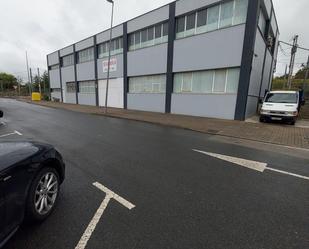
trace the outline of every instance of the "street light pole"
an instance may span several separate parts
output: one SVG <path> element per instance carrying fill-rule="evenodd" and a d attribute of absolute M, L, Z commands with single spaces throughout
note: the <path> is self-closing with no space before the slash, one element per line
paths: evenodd
<path fill-rule="evenodd" d="M 106 88 L 105 105 L 105 115 L 107 112 L 108 96 L 109 81 L 110 73 L 110 68 L 111 52 L 111 47 L 112 35 L 113 21 L 114 5 L 114 1 L 112 0 L 106 0 L 111 3 L 112 3 L 112 7 L 111 20 L 110 34 L 109 47 L 108 64 L 107 77 Z"/>

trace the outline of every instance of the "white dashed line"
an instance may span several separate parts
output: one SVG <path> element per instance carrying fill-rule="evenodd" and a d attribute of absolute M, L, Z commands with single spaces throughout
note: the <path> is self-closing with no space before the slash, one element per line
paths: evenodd
<path fill-rule="evenodd" d="M 193 151 L 207 155 L 213 157 L 226 161 L 245 167 L 251 169 L 258 171 L 263 173 L 266 170 L 268 170 L 287 175 L 307 180 L 309 180 L 309 177 L 296 174 L 289 172 L 276 169 L 267 166 L 267 163 L 258 162 L 240 158 L 223 155 L 219 154 L 202 151 L 193 149 Z"/>
<path fill-rule="evenodd" d="M 104 199 L 87 227 L 75 249 L 85 249 L 89 240 L 97 225 L 101 218 L 111 199 L 114 199 L 127 208 L 131 210 L 136 206 L 130 202 L 126 200 L 98 182 L 96 182 L 92 184 L 102 191 L 106 193 L 106 195 Z"/>

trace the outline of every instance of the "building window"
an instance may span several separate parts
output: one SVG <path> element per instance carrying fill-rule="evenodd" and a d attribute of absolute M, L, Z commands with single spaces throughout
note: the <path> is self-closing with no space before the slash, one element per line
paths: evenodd
<path fill-rule="evenodd" d="M 227 27 L 235 25 L 242 24 L 246 22 L 248 4 L 248 0 L 233 0 L 210 7 L 181 17 L 177 18 L 176 23 L 176 38 L 181 38 L 186 37 Z"/>
<path fill-rule="evenodd" d="M 189 93 L 202 94 L 209 93 L 207 94 L 216 93 L 230 93 L 234 94 L 237 93 L 239 80 L 239 76 L 240 68 L 234 68 L 232 69 L 224 69 L 216 70 L 200 71 L 192 72 L 178 73 L 174 74 L 174 93 Z"/>
<path fill-rule="evenodd" d="M 70 55 L 68 55 L 61 58 L 62 63 L 62 67 L 64 67 L 69 66 L 74 64 L 74 55 L 72 54 Z"/>
<path fill-rule="evenodd" d="M 267 22 L 264 14 L 261 8 L 260 10 L 259 19 L 258 26 L 260 30 L 263 35 L 264 38 L 266 35 L 266 28 Z"/>
<path fill-rule="evenodd" d="M 79 93 L 94 94 L 95 92 L 95 81 L 81 81 L 77 83 L 79 84 L 78 85 Z"/>
<path fill-rule="evenodd" d="M 158 24 L 139 31 L 134 32 L 129 35 L 129 50 L 132 51 L 138 49 L 156 45 L 159 44 L 164 43 L 168 41 L 168 23 L 164 23 L 162 24 Z"/>
<path fill-rule="evenodd" d="M 166 76 L 164 75 L 151 75 L 149 76 L 145 76 L 133 77 L 129 78 L 129 93 L 165 93 L 166 91 Z"/>
<path fill-rule="evenodd" d="M 67 93 L 75 93 L 76 91 L 76 86 L 75 82 L 68 82 L 67 81 L 66 86 Z"/>
<path fill-rule="evenodd" d="M 235 1 L 232 1 L 228 2 L 221 4 L 220 19 L 219 28 L 222 28 L 231 26 L 233 23 L 233 13 Z"/>
<path fill-rule="evenodd" d="M 94 51 L 93 47 L 91 48 L 85 49 L 81 51 L 77 52 L 77 63 L 81 63 L 86 62 L 93 60 L 94 60 Z"/>
<path fill-rule="evenodd" d="M 123 53 L 123 39 L 121 36 L 120 38 L 116 38 L 111 41 L 111 55 L 114 55 Z M 109 41 L 103 43 L 99 45 L 98 46 L 98 58 L 101 58 L 108 57 L 109 53 Z"/>
<path fill-rule="evenodd" d="M 235 0 L 234 14 L 233 17 L 233 25 L 241 24 L 246 22 L 247 15 L 248 1 L 246 0 Z"/>
<path fill-rule="evenodd" d="M 207 10 L 207 16 L 206 31 L 210 31 L 217 30 L 219 26 L 219 21 L 220 5 L 212 7 L 208 9 Z"/>
<path fill-rule="evenodd" d="M 207 11 L 205 8 L 204 10 L 198 11 L 197 14 L 197 24 L 196 33 L 201 33 L 206 32 L 207 16 Z"/>
<path fill-rule="evenodd" d="M 60 93 L 61 91 L 61 89 L 59 88 L 51 88 L 51 92 L 54 93 Z"/>
<path fill-rule="evenodd" d="M 48 69 L 52 70 L 59 69 L 59 64 L 56 64 L 48 67 L 50 68 Z"/>

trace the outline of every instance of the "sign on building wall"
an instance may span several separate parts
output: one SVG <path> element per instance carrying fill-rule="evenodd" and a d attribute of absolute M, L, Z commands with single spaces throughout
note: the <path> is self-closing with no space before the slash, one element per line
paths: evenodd
<path fill-rule="evenodd" d="M 110 61 L 110 72 L 115 72 L 117 69 L 117 59 L 115 58 L 111 58 Z M 103 66 L 103 73 L 107 73 L 108 69 L 108 60 L 105 60 L 102 62 Z"/>

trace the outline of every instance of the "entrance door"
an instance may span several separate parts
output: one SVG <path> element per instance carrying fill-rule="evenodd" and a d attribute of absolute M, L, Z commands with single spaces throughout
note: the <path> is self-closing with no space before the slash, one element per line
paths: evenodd
<path fill-rule="evenodd" d="M 124 94 L 123 87 L 123 78 L 117 78 L 115 79 L 110 79 L 109 83 L 108 96 L 108 105 L 109 107 L 122 108 L 124 107 L 124 97 L 123 92 Z M 106 85 L 106 80 L 100 80 L 99 83 L 99 105 L 101 106 L 105 106 Z"/>

